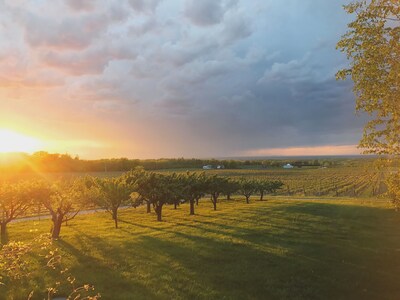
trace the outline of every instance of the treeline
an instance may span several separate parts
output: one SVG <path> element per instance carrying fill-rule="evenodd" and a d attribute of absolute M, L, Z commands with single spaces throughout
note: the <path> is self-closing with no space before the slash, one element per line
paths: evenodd
<path fill-rule="evenodd" d="M 91 160 L 85 160 L 81 159 L 77 156 L 73 157 L 67 154 L 52 154 L 45 152 L 37 152 L 31 155 L 22 153 L 4 154 L 0 155 L 0 171 L 5 172 L 9 171 L 20 172 L 29 172 L 33 171 L 50 172 L 101 172 L 124 171 L 128 171 L 140 166 L 147 170 L 191 168 L 201 168 L 206 165 L 212 165 L 213 167 L 222 166 L 229 169 L 239 168 L 244 162 L 233 160 L 199 159 L 186 159 L 182 158 L 170 159 L 147 159 L 143 160 L 137 159 L 120 158 Z"/>
<path fill-rule="evenodd" d="M 0 154 L 0 172 L 63 172 L 97 172 L 128 171 L 140 166 L 147 170 L 172 169 L 185 169 L 201 168 L 206 165 L 210 165 L 215 168 L 219 166 L 226 169 L 234 169 L 250 167 L 257 168 L 268 168 L 281 167 L 286 164 L 289 163 L 295 167 L 305 167 L 334 166 L 343 163 L 343 161 L 332 159 L 310 159 L 298 160 L 282 159 L 260 160 L 228 160 L 206 159 L 186 159 L 182 158 L 170 159 L 144 159 L 146 160 L 122 158 L 91 160 L 85 160 L 81 159 L 77 156 L 73 157 L 67 154 L 52 154 L 42 151 L 30 155 L 21 153 L 5 154 Z"/>
<path fill-rule="evenodd" d="M 51 235 L 55 240 L 59 237 L 62 224 L 71 220 L 82 210 L 97 208 L 102 208 L 110 213 L 115 223 L 115 227 L 118 228 L 118 211 L 121 206 L 133 206 L 146 205 L 148 214 L 153 209 L 156 214 L 158 222 L 162 220 L 162 210 L 165 205 L 174 205 L 175 208 L 182 203 L 189 203 L 189 215 L 195 215 L 195 207 L 201 199 L 209 199 L 216 211 L 218 200 L 222 194 L 230 201 L 233 194 L 243 195 L 248 204 L 252 195 L 258 194 L 261 201 L 266 193 L 274 193 L 283 186 L 282 182 L 257 179 L 233 179 L 216 175 L 208 176 L 204 173 L 173 173 L 163 174 L 147 171 L 142 168 L 137 168 L 118 177 L 108 178 L 101 178 L 88 176 L 70 180 L 62 180 L 51 182 L 43 180 L 32 180 L 14 183 L 0 183 L 0 216 L 1 238 L 3 245 L 8 240 L 7 233 L 7 224 L 19 217 L 26 215 L 28 211 L 38 214 L 45 213 L 50 214 L 52 222 Z"/>

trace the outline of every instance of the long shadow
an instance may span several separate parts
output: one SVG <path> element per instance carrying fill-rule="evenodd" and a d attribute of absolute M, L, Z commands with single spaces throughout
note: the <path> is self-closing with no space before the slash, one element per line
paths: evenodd
<path fill-rule="evenodd" d="M 128 300 L 133 299 L 158 299 L 153 292 L 139 282 L 126 278 L 118 267 L 120 263 L 124 261 L 123 257 L 116 251 L 118 246 L 109 246 L 103 239 L 91 237 L 83 234 L 76 237 L 76 242 L 80 245 L 85 245 L 86 248 L 95 248 L 103 253 L 101 257 L 95 257 L 67 242 L 63 240 L 56 241 L 60 247 L 78 261 L 69 269 L 73 275 L 77 274 L 81 274 L 82 278 L 77 278 L 80 282 L 93 284 L 96 288 L 96 292 L 98 292 L 106 299 L 124 299 Z"/>

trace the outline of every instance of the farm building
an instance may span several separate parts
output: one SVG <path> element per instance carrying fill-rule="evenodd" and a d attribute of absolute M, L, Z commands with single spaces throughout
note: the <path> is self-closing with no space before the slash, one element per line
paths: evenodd
<path fill-rule="evenodd" d="M 284 165 L 283 168 L 286 169 L 290 169 L 294 168 L 293 165 L 292 165 L 288 163 L 289 164 Z"/>
<path fill-rule="evenodd" d="M 207 165 L 203 166 L 203 169 L 206 170 L 212 169 L 212 165 Z"/>

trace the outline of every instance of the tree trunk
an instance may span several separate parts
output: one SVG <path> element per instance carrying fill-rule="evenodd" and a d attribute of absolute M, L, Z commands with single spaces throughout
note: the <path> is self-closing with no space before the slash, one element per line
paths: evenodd
<path fill-rule="evenodd" d="M 162 203 L 161 205 L 156 206 L 155 211 L 156 209 L 157 217 L 157 221 L 162 221 L 162 205 L 163 207 Z"/>
<path fill-rule="evenodd" d="M 7 223 L 5 222 L 3 223 L 1 223 L 1 244 L 4 245 L 8 243 L 8 239 L 7 228 Z"/>
<path fill-rule="evenodd" d="M 217 209 L 217 198 L 214 194 L 211 199 L 212 199 L 214 210 L 215 212 Z"/>
<path fill-rule="evenodd" d="M 263 201 L 264 193 L 264 191 L 260 191 L 260 201 Z"/>
<path fill-rule="evenodd" d="M 195 211 L 194 207 L 195 201 L 196 200 L 192 199 L 190 201 L 190 215 L 195 215 Z"/>
<path fill-rule="evenodd" d="M 151 213 L 151 206 L 150 202 L 147 202 L 147 213 Z"/>
<path fill-rule="evenodd" d="M 177 207 L 177 202 L 174 202 L 174 208 L 176 211 Z"/>
<path fill-rule="evenodd" d="M 117 209 L 113 209 L 112 212 L 112 217 L 115 223 L 115 228 L 118 228 L 118 222 Z"/>
<path fill-rule="evenodd" d="M 200 205 L 199 204 L 199 198 L 196 198 L 196 206 Z"/>
<path fill-rule="evenodd" d="M 231 200 L 231 193 L 227 193 L 227 200 Z"/>
<path fill-rule="evenodd" d="M 249 197 L 251 196 L 245 196 L 246 198 L 246 203 L 249 204 L 250 202 L 249 201 Z"/>
<path fill-rule="evenodd" d="M 53 239 L 58 239 L 60 234 L 62 223 L 62 218 L 58 218 L 54 220 L 53 221 L 52 238 Z"/>

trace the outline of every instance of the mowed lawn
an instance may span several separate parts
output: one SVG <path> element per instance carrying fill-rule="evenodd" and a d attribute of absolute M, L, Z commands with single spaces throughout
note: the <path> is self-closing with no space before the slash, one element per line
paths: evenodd
<path fill-rule="evenodd" d="M 221 201 L 217 211 L 212 211 L 212 203 L 204 198 L 196 209 L 196 216 L 189 216 L 189 207 L 185 204 L 175 210 L 170 206 L 164 208 L 164 222 L 157 222 L 154 214 L 145 214 L 145 207 L 122 210 L 120 214 L 120 229 L 115 229 L 109 213 L 99 213 L 77 217 L 61 230 L 62 239 L 56 242 L 64 254 L 64 262 L 80 283 L 93 283 L 103 299 L 400 299 L 400 213 L 396 213 L 384 203 L 362 202 L 358 200 L 323 200 L 275 198 L 260 202 L 254 198 L 250 205 L 239 199 L 233 202 Z M 42 232 L 48 232 L 51 224 L 48 220 L 10 224 L 9 239 L 28 240 Z M 18 293 L 15 300 L 30 292 L 30 286 L 13 287 Z M 0 299 L 12 299 L 6 287 L 0 287 Z M 36 278 L 29 283 L 44 288 L 43 278 Z"/>

